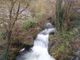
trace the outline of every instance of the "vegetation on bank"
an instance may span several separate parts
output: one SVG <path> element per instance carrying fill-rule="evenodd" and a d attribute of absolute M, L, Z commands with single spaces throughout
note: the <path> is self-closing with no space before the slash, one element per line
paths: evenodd
<path fill-rule="evenodd" d="M 50 36 L 50 42 L 49 47 L 50 45 L 50 49 L 49 51 L 52 56 L 56 56 L 54 57 L 58 60 L 67 60 L 71 59 L 74 54 L 74 53 L 76 50 L 76 49 L 80 48 L 79 39 L 80 41 L 80 16 L 79 18 L 80 14 L 79 8 L 80 6 L 80 1 L 76 0 L 77 1 L 73 0 L 74 1 L 70 0 L 45 0 L 47 1 L 43 0 L 44 1 L 40 0 L 20 0 L 22 1 L 16 0 L 18 1 L 14 0 L 1 0 L 0 3 L 0 42 L 1 40 L 0 45 L 0 59 L 3 60 L 14 60 L 16 55 L 19 50 L 19 49 L 23 47 L 24 46 L 20 43 L 28 45 L 27 44 L 31 45 L 33 44 L 33 40 L 36 35 L 41 29 L 43 25 L 43 24 L 47 22 L 47 19 L 54 23 L 56 27 L 57 31 L 54 35 L 55 36 Z M 51 19 L 48 19 L 49 18 Z"/>

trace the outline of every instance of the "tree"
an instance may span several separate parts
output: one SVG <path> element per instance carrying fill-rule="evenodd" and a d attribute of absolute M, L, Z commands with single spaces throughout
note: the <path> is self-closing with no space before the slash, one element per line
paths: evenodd
<path fill-rule="evenodd" d="M 11 48 L 12 36 L 13 29 L 15 25 L 15 23 L 21 18 L 19 16 L 21 15 L 23 11 L 25 11 L 28 7 L 31 0 L 26 0 L 22 1 L 22 0 L 21 1 L 17 0 L 8 0 L 9 1 L 7 2 L 11 4 L 7 4 L 9 8 L 8 11 L 9 11 L 7 17 L 3 17 L 5 16 L 5 12 L 4 14 L 3 12 L 4 16 L 2 17 L 2 21 L 0 21 L 0 25 L 1 23 L 4 27 L 6 33 L 5 34 L 7 42 L 6 52 L 5 50 L 6 53 L 5 54 L 4 60 L 9 60 L 10 46 Z M 21 6 L 22 2 L 26 2 L 26 6 L 25 4 L 24 8 L 21 8 Z"/>

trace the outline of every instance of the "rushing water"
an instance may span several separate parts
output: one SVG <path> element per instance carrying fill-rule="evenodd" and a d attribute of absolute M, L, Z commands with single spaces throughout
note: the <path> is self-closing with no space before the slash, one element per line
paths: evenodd
<path fill-rule="evenodd" d="M 55 28 L 53 27 L 51 23 L 47 23 L 45 26 L 44 30 L 43 30 L 39 33 L 34 41 L 34 45 L 33 46 L 30 50 L 31 51 L 26 51 L 18 56 L 17 56 L 16 60 L 56 60 L 51 56 L 50 55 L 48 52 L 48 47 L 49 39 L 48 41 L 49 37 L 49 34 L 55 32 Z M 25 49 L 24 48 L 20 51 L 24 51 Z"/>

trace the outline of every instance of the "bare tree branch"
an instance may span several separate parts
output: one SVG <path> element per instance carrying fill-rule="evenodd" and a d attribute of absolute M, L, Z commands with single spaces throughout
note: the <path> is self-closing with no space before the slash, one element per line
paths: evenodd
<path fill-rule="evenodd" d="M 16 2 L 16 1 L 11 0 L 11 7 L 9 11 L 10 12 L 9 17 L 11 21 L 13 9 Z"/>
<path fill-rule="evenodd" d="M 28 6 L 27 6 L 18 13 L 20 14 L 28 8 Z"/>
<path fill-rule="evenodd" d="M 20 3 L 19 1 L 18 7 L 15 18 L 12 25 L 12 29 L 14 27 L 15 23 L 18 19 L 20 8 Z"/>

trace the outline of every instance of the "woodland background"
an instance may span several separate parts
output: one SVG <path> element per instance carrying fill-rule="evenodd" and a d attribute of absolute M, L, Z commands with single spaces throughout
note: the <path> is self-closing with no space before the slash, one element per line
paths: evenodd
<path fill-rule="evenodd" d="M 75 54 L 75 50 L 76 52 L 79 48 L 80 50 L 80 0 L 0 0 L 0 60 L 15 60 L 15 57 L 17 53 L 24 45 L 21 44 L 30 45 L 34 44 L 33 43 L 33 40 L 34 38 L 40 30 L 46 21 L 49 20 L 55 24 L 57 31 L 55 34 L 50 36 L 50 42 L 49 47 L 50 47 L 49 51 L 52 56 L 53 56 L 58 60 L 71 60 L 71 59 Z"/>

